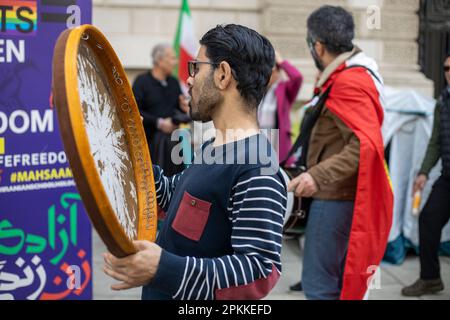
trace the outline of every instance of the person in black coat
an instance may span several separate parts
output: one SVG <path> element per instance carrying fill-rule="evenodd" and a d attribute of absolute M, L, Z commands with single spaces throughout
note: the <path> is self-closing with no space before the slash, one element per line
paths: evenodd
<path fill-rule="evenodd" d="M 179 141 L 171 141 L 171 134 L 178 128 L 180 123 L 188 123 L 190 120 L 188 113 L 189 108 L 187 99 L 182 93 L 178 80 L 172 76 L 177 60 L 174 50 L 169 44 L 158 44 L 153 48 L 151 56 L 153 61 L 153 68 L 137 77 L 133 85 L 133 92 L 142 117 L 151 156 L 153 163 L 157 164 L 162 167 L 166 175 L 170 176 L 182 171 L 184 167 L 183 163 L 180 163 L 181 157 L 177 159 L 171 159 L 172 150 Z"/>

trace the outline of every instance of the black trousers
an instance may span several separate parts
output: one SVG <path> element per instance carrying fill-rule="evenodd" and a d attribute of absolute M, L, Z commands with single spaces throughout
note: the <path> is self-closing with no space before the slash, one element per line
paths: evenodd
<path fill-rule="evenodd" d="M 443 228 L 449 220 L 450 216 L 450 178 L 446 178 L 442 175 L 436 182 L 433 187 L 429 198 L 419 217 L 419 233 L 420 249 L 421 279 L 428 280 L 440 278 L 440 268 L 438 255 L 441 237 Z"/>

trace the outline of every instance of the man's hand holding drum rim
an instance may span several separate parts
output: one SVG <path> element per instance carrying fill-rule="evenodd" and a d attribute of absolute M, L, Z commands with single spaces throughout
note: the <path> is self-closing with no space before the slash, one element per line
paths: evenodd
<path fill-rule="evenodd" d="M 154 278 L 158 269 L 162 248 L 156 244 L 148 241 L 134 241 L 133 243 L 138 252 L 132 255 L 122 258 L 118 258 L 109 253 L 104 253 L 103 255 L 105 264 L 103 270 L 107 275 L 120 282 L 112 285 L 111 290 L 125 290 L 146 285 Z"/>
<path fill-rule="evenodd" d="M 300 197 L 310 197 L 314 195 L 315 193 L 319 191 L 318 185 L 317 184 L 314 179 L 309 173 L 305 172 L 296 177 L 289 182 L 288 187 L 288 192 L 294 192 L 295 196 Z"/>

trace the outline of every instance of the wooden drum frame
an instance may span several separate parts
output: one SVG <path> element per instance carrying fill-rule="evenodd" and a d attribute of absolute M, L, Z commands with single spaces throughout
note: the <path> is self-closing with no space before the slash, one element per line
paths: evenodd
<path fill-rule="evenodd" d="M 132 240 L 142 240 L 155 241 L 157 221 L 157 208 L 155 187 L 152 166 L 145 133 L 135 99 L 123 68 L 111 45 L 100 31 L 91 25 L 84 25 L 73 29 L 63 31 L 57 41 L 54 52 L 53 63 L 53 97 L 63 143 L 76 184 L 88 214 L 95 228 L 111 253 L 121 258 L 136 252 Z"/>

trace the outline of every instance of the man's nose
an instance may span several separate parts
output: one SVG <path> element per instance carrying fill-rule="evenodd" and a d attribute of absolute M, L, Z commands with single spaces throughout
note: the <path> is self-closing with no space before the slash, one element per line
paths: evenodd
<path fill-rule="evenodd" d="M 190 87 L 194 86 L 193 85 L 193 81 L 194 81 L 193 77 L 189 76 L 187 80 L 187 85 Z"/>

